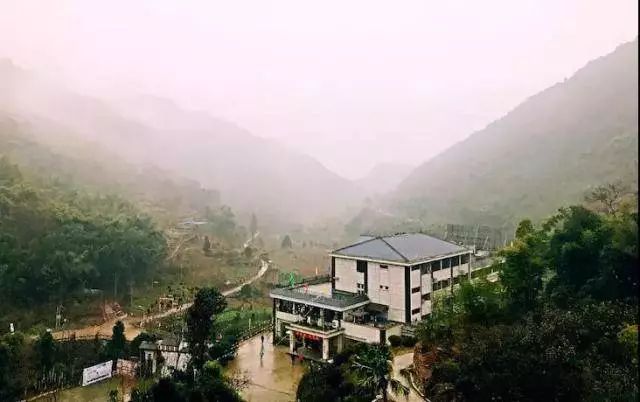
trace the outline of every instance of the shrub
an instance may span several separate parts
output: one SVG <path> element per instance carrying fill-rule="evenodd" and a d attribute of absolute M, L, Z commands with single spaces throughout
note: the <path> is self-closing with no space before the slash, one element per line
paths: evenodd
<path fill-rule="evenodd" d="M 403 346 L 408 347 L 412 347 L 415 345 L 416 341 L 417 340 L 413 337 L 409 336 L 402 336 L 401 338 L 401 342 Z"/>
<path fill-rule="evenodd" d="M 388 337 L 388 340 L 392 347 L 397 347 L 403 344 L 403 340 L 400 336 L 396 335 L 392 335 Z"/>

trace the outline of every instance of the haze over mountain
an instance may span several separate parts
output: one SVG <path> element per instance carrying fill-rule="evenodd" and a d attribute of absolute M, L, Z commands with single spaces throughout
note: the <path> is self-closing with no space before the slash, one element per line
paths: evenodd
<path fill-rule="evenodd" d="M 536 219 L 546 216 L 561 206 L 582 200 L 586 192 L 596 186 L 621 180 L 637 191 L 638 139 L 638 39 L 620 46 L 611 53 L 590 62 L 570 78 L 531 97 L 504 116 L 416 168 L 400 185 L 394 195 L 393 209 L 407 216 L 418 217 L 427 222 L 440 222 L 487 223 L 497 225 L 527 217 Z"/>
<path fill-rule="evenodd" d="M 354 184 L 330 171 L 312 158 L 287 149 L 274 141 L 258 137 L 231 123 L 211 117 L 207 113 L 186 111 L 167 99 L 149 96 L 111 102 L 79 94 L 56 85 L 12 64 L 6 60 L 0 64 L 0 110 L 14 114 L 28 121 L 53 122 L 49 128 L 46 124 L 38 124 L 39 136 L 59 140 L 63 143 L 74 142 L 58 135 L 77 136 L 84 141 L 91 141 L 134 164 L 158 166 L 199 182 L 204 186 L 221 191 L 221 201 L 241 211 L 255 212 L 267 220 L 298 222 L 309 222 L 322 216 L 338 214 L 351 204 L 357 204 L 361 195 Z M 70 132 L 66 133 L 59 126 L 67 127 Z"/>
<path fill-rule="evenodd" d="M 385 163 L 380 163 L 376 165 L 363 177 L 354 182 L 369 195 L 382 195 L 395 189 L 398 184 L 408 176 L 408 174 L 416 167 L 406 164 L 394 163 Z"/>
<path fill-rule="evenodd" d="M 457 2 L 413 0 L 399 2 L 358 0 L 310 2 L 295 0 L 245 1 L 70 0 L 47 2 L 32 0 L 3 0 L 0 15 L 0 56 L 85 94 L 105 98 L 147 93 L 171 99 L 187 109 L 201 110 L 239 125 L 257 136 L 275 139 L 291 149 L 311 156 L 336 173 L 350 179 L 360 178 L 381 161 L 419 165 L 512 109 L 525 98 L 569 76 L 587 62 L 637 35 L 638 2 L 626 0 L 563 0 Z"/>

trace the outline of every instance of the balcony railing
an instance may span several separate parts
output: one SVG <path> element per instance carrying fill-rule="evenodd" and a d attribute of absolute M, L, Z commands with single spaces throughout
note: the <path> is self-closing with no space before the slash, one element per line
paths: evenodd
<path fill-rule="evenodd" d="M 302 303 L 309 302 L 325 305 L 328 307 L 341 308 L 346 308 L 361 303 L 369 301 L 369 298 L 364 294 L 351 294 L 334 292 L 330 295 L 306 290 L 302 287 L 297 287 L 293 288 L 276 288 L 271 290 L 271 296 L 276 297 L 280 296 L 296 300 Z"/>

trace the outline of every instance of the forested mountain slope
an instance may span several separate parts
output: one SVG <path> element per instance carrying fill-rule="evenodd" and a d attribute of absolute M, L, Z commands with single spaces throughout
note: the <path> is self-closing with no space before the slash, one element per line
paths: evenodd
<path fill-rule="evenodd" d="M 255 136 L 233 124 L 211 117 L 204 113 L 186 111 L 171 102 L 159 98 L 145 97 L 124 103 L 108 102 L 76 93 L 44 81 L 33 74 L 5 61 L 0 64 L 0 109 L 16 114 L 29 121 L 35 118 L 43 118 L 68 127 L 85 139 L 92 141 L 133 163 L 145 163 L 161 167 L 200 182 L 203 186 L 218 189 L 221 194 L 222 202 L 240 210 L 256 212 L 264 223 L 270 216 L 275 220 L 307 221 L 341 211 L 346 205 L 358 202 L 361 196 L 353 183 L 331 172 L 313 158 L 289 150 L 275 142 Z"/>
<path fill-rule="evenodd" d="M 581 200 L 589 189 L 601 184 L 622 180 L 637 189 L 638 136 L 638 39 L 620 46 L 612 53 L 590 62 L 568 79 L 551 87 L 528 99 L 502 118 L 498 120 L 415 169 L 394 193 L 393 210 L 431 222 L 483 223 L 497 225 L 507 222 L 517 222 L 521 217 L 542 218 L 559 207 Z"/>
<path fill-rule="evenodd" d="M 152 166 L 141 166 L 130 163 L 105 150 L 96 142 L 84 141 L 70 129 L 52 121 L 40 118 L 31 118 L 28 122 L 23 119 L 0 112 L 0 156 L 8 157 L 10 162 L 18 164 L 25 175 L 55 182 L 59 185 L 74 191 L 79 190 L 95 194 L 108 195 L 116 194 L 134 203 L 142 210 L 150 214 L 160 223 L 174 224 L 176 220 L 182 217 L 200 214 L 206 207 L 215 208 L 220 205 L 219 192 L 204 188 L 196 181 L 180 177 Z"/>

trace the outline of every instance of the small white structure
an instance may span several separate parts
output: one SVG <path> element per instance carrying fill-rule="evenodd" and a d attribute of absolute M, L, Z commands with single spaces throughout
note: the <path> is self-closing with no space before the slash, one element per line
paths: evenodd
<path fill-rule="evenodd" d="M 186 369 L 191 357 L 187 350 L 187 343 L 181 340 L 177 337 L 171 336 L 155 342 L 143 341 L 139 347 L 141 361 L 151 365 L 151 372 L 156 374 L 160 361 L 162 361 L 160 374 L 163 376 L 169 376 L 175 370 L 183 371 Z"/>
<path fill-rule="evenodd" d="M 83 372 L 82 382 L 82 386 L 86 386 L 103 380 L 112 377 L 112 372 L 113 362 L 114 361 L 110 360 L 84 369 Z"/>

